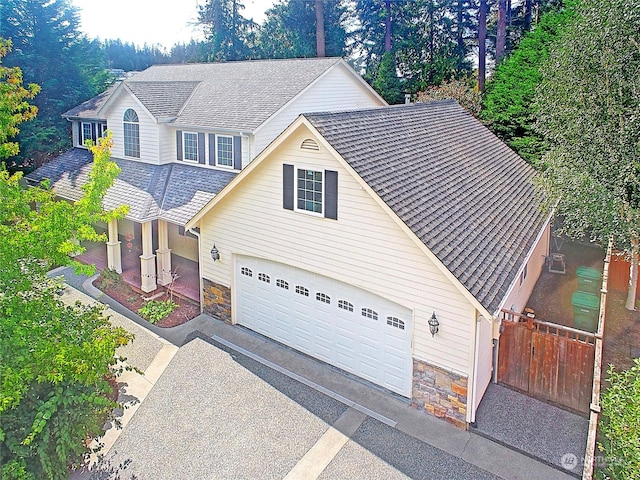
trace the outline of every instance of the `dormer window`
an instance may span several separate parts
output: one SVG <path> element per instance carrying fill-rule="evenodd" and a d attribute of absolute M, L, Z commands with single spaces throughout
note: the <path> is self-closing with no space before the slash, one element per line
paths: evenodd
<path fill-rule="evenodd" d="M 233 167 L 234 165 L 234 153 L 233 146 L 234 140 L 232 136 L 216 135 L 216 163 L 218 166 Z"/>
<path fill-rule="evenodd" d="M 90 141 L 94 144 L 96 144 L 98 139 L 103 137 L 106 130 L 107 130 L 107 126 L 106 122 L 81 122 L 80 131 L 80 135 L 79 142 L 80 146 L 86 146 L 88 141 Z"/>
<path fill-rule="evenodd" d="M 186 161 L 192 161 L 197 162 L 199 157 L 198 156 L 198 134 L 194 132 L 183 132 L 183 159 Z"/>
<path fill-rule="evenodd" d="M 137 113 L 132 109 L 127 109 L 124 114 L 123 118 L 124 140 L 124 156 L 131 157 L 140 158 L 140 149 L 139 126 L 139 119 Z"/>

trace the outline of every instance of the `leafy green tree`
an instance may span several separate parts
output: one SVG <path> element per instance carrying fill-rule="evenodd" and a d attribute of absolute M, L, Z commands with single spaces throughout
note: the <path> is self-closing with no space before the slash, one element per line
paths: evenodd
<path fill-rule="evenodd" d="M 279 0 L 274 6 L 267 11 L 265 21 L 261 27 L 258 36 L 258 47 L 263 58 L 284 58 L 315 57 L 318 51 L 315 1 L 286 0 Z M 326 56 L 344 56 L 348 53 L 346 25 L 347 11 L 345 2 L 341 0 L 324 0 L 322 11 L 324 21 L 325 51 Z"/>
<path fill-rule="evenodd" d="M 475 78 L 470 76 L 463 79 L 452 79 L 443 83 L 437 87 L 431 87 L 425 91 L 418 94 L 417 100 L 421 102 L 426 102 L 434 100 L 438 100 L 451 99 L 455 100 L 473 116 L 478 117 L 481 110 L 481 96 L 477 87 Z"/>
<path fill-rule="evenodd" d="M 532 165 L 541 168 L 541 159 L 546 149 L 542 136 L 533 130 L 535 119 L 533 104 L 535 93 L 542 80 L 541 66 L 548 56 L 550 48 L 557 39 L 562 27 L 571 17 L 573 10 L 568 9 L 560 12 L 551 12 L 545 15 L 533 31 L 525 36 L 515 51 L 498 66 L 484 92 L 481 118 L 493 132 Z"/>
<path fill-rule="evenodd" d="M 18 125 L 25 121 L 33 119 L 37 112 L 37 108 L 26 101 L 34 98 L 40 90 L 39 86 L 30 83 L 26 89 L 23 85 L 22 73 L 19 67 L 3 67 L 2 60 L 11 49 L 11 42 L 0 38 L 0 160 L 17 155 L 19 151 L 18 142 L 8 141 L 19 133 Z"/>
<path fill-rule="evenodd" d="M 542 69 L 542 80 L 535 102 L 536 128 L 549 144 L 550 150 L 544 159 L 548 167 L 544 174 L 542 186 L 553 202 L 558 200 L 557 212 L 564 220 L 562 231 L 573 238 L 589 237 L 605 246 L 611 236 L 617 248 L 626 251 L 631 259 L 631 276 L 626 307 L 634 310 L 637 284 L 640 222 L 640 105 L 640 51 L 638 35 L 640 31 L 640 0 L 581 0 L 576 7 L 576 15 L 565 28 Z"/>
<path fill-rule="evenodd" d="M 18 138 L 21 148 L 21 154 L 10 161 L 26 168 L 37 166 L 47 161 L 50 157 L 71 146 L 68 122 L 60 117 L 63 112 L 105 89 L 108 77 L 104 73 L 104 62 L 101 49 L 80 34 L 77 8 L 73 7 L 70 0 L 54 0 L 43 2 L 39 0 L 3 0 L 0 4 L 0 36 L 12 41 L 14 50 L 5 57 L 6 66 L 20 66 L 26 82 L 41 85 L 42 93 L 35 100 L 39 115 L 34 121 L 24 125 Z"/>
<path fill-rule="evenodd" d="M 79 465 L 87 451 L 87 440 L 102 434 L 102 425 L 117 404 L 108 399 L 111 389 L 108 379 L 118 371 L 115 349 L 129 341 L 132 337 L 122 329 L 112 327 L 99 306 L 66 305 L 58 294 L 62 287 L 60 281 L 49 279 L 45 273 L 53 266 L 72 263 L 68 254 L 81 250 L 76 241 L 102 239 L 92 227 L 95 222 L 121 216 L 126 209 L 104 213 L 101 208 L 103 195 L 118 173 L 118 167 L 109 160 L 110 137 L 92 149 L 95 160 L 83 198 L 75 203 L 58 201 L 51 190 L 39 187 L 24 189 L 19 184 L 21 173 L 10 176 L 7 170 L 0 169 L 0 237 L 0 327 L 0 478 L 10 480 L 67 479 L 69 467 Z"/>
<path fill-rule="evenodd" d="M 611 367 L 608 372 L 608 385 L 601 398 L 602 415 L 599 427 L 599 433 L 602 440 L 598 446 L 600 451 L 604 453 L 605 460 L 600 471 L 600 476 L 604 478 L 626 480 L 640 480 L 640 424 L 638 420 L 640 416 L 640 359 L 635 358 L 631 369 L 618 372 Z"/>

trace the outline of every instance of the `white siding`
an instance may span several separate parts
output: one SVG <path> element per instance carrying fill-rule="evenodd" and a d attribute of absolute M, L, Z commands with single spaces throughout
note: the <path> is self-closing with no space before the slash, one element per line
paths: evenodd
<path fill-rule="evenodd" d="M 124 156 L 124 146 L 123 117 L 124 113 L 128 108 L 132 108 L 137 114 L 139 119 L 140 149 L 140 160 L 145 162 L 159 164 L 159 132 L 158 125 L 153 117 L 132 97 L 127 92 L 123 92 L 108 109 L 108 127 L 113 133 L 113 142 L 112 155 L 117 158 L 131 158 Z M 135 157 L 130 159 L 137 160 Z"/>
<path fill-rule="evenodd" d="M 528 301 L 545 264 L 545 260 L 549 253 L 550 225 L 548 224 L 545 230 L 542 234 L 538 243 L 535 247 L 527 263 L 527 276 L 520 285 L 520 279 L 522 272 L 522 267 L 517 278 L 513 288 L 504 304 L 504 308 L 518 312 L 522 312 Z"/>
<path fill-rule="evenodd" d="M 473 395 L 472 404 L 473 404 L 472 415 L 467 421 L 471 422 L 475 421 L 475 414 L 479 404 L 492 378 L 493 354 L 493 334 L 492 321 L 479 316 L 477 326 L 476 361 L 474 377 Z"/>
<path fill-rule="evenodd" d="M 369 108 L 385 105 L 360 82 L 345 66 L 340 64 L 336 66 L 301 95 L 262 125 L 255 133 L 255 157 L 289 125 L 302 113 Z"/>
<path fill-rule="evenodd" d="M 311 134 L 305 127 L 301 127 L 218 205 L 201 220 L 201 246 L 206 252 L 215 243 L 221 254 L 221 261 L 212 262 L 209 255 L 203 255 L 202 273 L 205 278 L 227 286 L 232 286 L 233 255 L 246 255 L 264 258 L 320 274 L 367 290 L 413 310 L 415 327 L 413 343 L 414 355 L 423 360 L 464 375 L 469 375 L 469 359 L 472 352 L 475 311 L 470 303 L 425 254 L 344 168 L 327 151 L 313 152 L 299 150 L 298 145 Z M 338 221 L 282 209 L 282 168 L 283 162 L 314 169 L 322 168 L 338 171 Z M 440 322 L 440 332 L 433 338 L 430 333 L 427 320 L 435 310 Z"/>

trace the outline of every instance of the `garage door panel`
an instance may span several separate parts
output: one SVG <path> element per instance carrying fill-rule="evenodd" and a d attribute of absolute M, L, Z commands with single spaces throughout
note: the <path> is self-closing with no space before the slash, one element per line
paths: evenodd
<path fill-rule="evenodd" d="M 410 310 L 359 288 L 323 276 L 282 264 L 252 257 L 238 257 L 236 265 L 236 309 L 239 323 L 292 347 L 405 396 L 410 396 L 412 360 L 411 352 L 412 314 Z M 395 326 L 387 325 L 387 316 L 402 320 L 403 330 L 396 319 Z M 251 275 L 242 274 L 243 269 L 251 271 Z"/>

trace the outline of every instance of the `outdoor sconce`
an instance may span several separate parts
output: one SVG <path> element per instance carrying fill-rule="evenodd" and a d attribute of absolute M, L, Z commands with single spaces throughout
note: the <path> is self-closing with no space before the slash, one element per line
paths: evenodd
<path fill-rule="evenodd" d="M 215 242 L 210 252 L 212 258 L 214 262 L 220 259 L 220 254 L 215 244 Z"/>
<path fill-rule="evenodd" d="M 431 317 L 428 321 L 429 327 L 433 338 L 437 332 L 438 334 L 439 328 L 439 322 L 436 316 L 435 312 L 434 311 Z"/>

